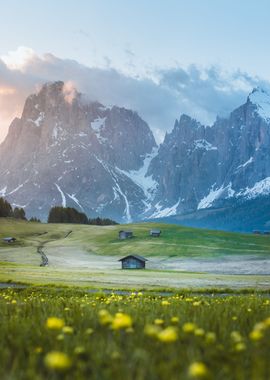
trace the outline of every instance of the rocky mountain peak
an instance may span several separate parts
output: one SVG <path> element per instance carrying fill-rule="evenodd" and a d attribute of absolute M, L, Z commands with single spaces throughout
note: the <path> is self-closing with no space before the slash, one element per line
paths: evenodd
<path fill-rule="evenodd" d="M 270 96 L 269 92 L 264 89 L 260 87 L 258 87 L 253 89 L 253 91 L 249 94 L 248 98 L 248 102 L 249 102 L 254 105 L 258 114 L 264 119 L 268 121 L 270 120 Z"/>

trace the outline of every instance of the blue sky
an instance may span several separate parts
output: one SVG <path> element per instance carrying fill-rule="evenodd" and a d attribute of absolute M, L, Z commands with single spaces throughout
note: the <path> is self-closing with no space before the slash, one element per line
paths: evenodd
<path fill-rule="evenodd" d="M 265 0 L 254 1 L 248 0 L 117 0 L 46 0 L 0 0 L 1 21 L 0 26 L 1 43 L 0 50 L 0 141 L 6 133 L 8 125 L 13 117 L 20 114 L 25 97 L 44 81 L 59 79 L 71 81 L 91 98 L 106 103 L 114 103 L 136 109 L 146 120 L 161 138 L 165 131 L 171 129 L 174 121 L 183 112 L 188 113 L 205 123 L 211 123 L 217 114 L 225 114 L 243 102 L 252 87 L 258 85 L 267 85 L 270 80 L 269 50 L 270 30 L 270 2 Z M 96 84 L 103 82 L 101 87 Z"/>
<path fill-rule="evenodd" d="M 210 64 L 218 64 L 230 68 L 239 68 L 250 73 L 270 78 L 269 51 L 270 22 L 269 24 L 270 2 L 262 0 L 257 1 L 245 0 L 144 0 L 72 0 L 23 0 L 1 0 L 1 14 L 0 33 L 2 37 L 0 51 L 1 55 L 20 46 L 28 46 L 40 54 L 50 52 L 61 58 L 71 58 L 87 65 L 104 64 L 104 58 L 108 58 L 116 67 L 125 67 L 132 58 L 138 64 L 149 64 L 161 66 L 172 65 L 176 62 L 185 65 L 192 63 L 205 65 Z"/>

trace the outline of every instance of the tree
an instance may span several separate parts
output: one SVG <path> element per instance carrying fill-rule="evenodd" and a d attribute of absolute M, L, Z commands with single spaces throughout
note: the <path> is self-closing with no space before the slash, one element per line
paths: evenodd
<path fill-rule="evenodd" d="M 31 217 L 29 220 L 29 222 L 34 222 L 41 223 L 40 219 L 39 219 L 35 217 Z"/>
<path fill-rule="evenodd" d="M 11 217 L 13 213 L 12 207 L 11 206 L 4 198 L 0 198 L 0 217 Z"/>
<path fill-rule="evenodd" d="M 17 219 L 19 219 L 26 220 L 25 213 L 24 209 L 22 208 L 15 207 L 13 211 L 13 217 Z"/>
<path fill-rule="evenodd" d="M 49 213 L 48 219 L 48 223 L 67 223 L 84 224 L 88 224 L 88 220 L 87 216 L 83 213 L 77 211 L 76 209 L 68 207 L 67 208 L 63 207 L 55 206 L 57 207 L 52 207 Z"/>

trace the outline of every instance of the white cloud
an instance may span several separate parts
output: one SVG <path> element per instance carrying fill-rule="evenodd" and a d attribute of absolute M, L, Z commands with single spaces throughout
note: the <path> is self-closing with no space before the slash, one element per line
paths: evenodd
<path fill-rule="evenodd" d="M 89 100 L 97 100 L 106 105 L 114 104 L 135 110 L 146 120 L 154 132 L 156 137 L 160 141 L 165 132 L 172 129 L 174 122 L 182 113 L 186 113 L 204 123 L 212 123 L 217 114 L 223 116 L 245 101 L 248 93 L 255 86 L 269 86 L 269 83 L 240 71 L 228 73 L 216 66 L 200 68 L 194 64 L 186 68 L 178 66 L 173 68 L 148 70 L 144 77 L 123 73 L 111 67 L 101 68 L 84 66 L 73 60 L 56 58 L 53 54 L 38 55 L 30 48 L 19 47 L 16 52 L 12 52 L 0 58 L 0 141 L 6 133 L 7 128 L 13 117 L 20 115 L 26 97 L 47 81 L 62 80 L 67 82 L 67 98 L 74 96 L 74 86 L 81 92 L 85 93 Z"/>

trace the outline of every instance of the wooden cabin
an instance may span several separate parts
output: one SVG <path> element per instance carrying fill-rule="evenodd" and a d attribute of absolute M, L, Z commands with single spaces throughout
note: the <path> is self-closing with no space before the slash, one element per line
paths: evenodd
<path fill-rule="evenodd" d="M 160 237 L 161 231 L 162 230 L 157 229 L 154 229 L 150 230 L 150 236 L 155 237 Z"/>
<path fill-rule="evenodd" d="M 141 256 L 137 255 L 129 255 L 119 260 L 120 261 L 122 262 L 122 269 L 145 269 L 145 264 L 148 260 Z"/>
<path fill-rule="evenodd" d="M 7 243 L 12 243 L 16 241 L 16 238 L 12 237 L 7 237 L 3 238 L 3 241 Z"/>
<path fill-rule="evenodd" d="M 133 236 L 133 232 L 131 231 L 126 231 L 123 230 L 119 231 L 119 239 L 122 240 L 126 239 L 134 237 Z"/>

